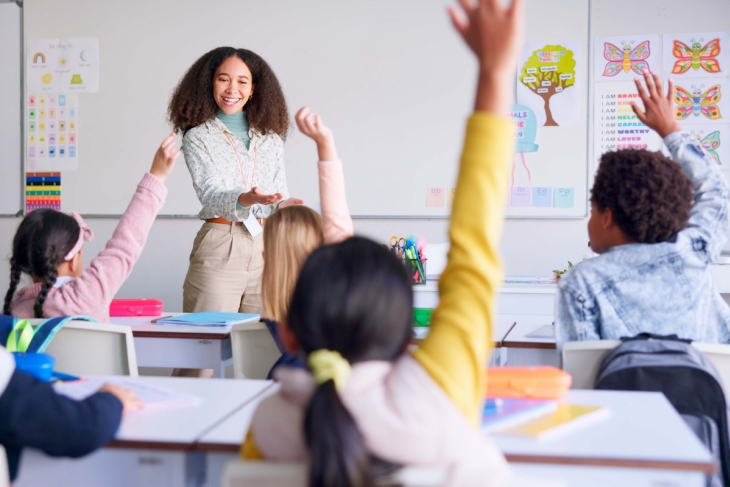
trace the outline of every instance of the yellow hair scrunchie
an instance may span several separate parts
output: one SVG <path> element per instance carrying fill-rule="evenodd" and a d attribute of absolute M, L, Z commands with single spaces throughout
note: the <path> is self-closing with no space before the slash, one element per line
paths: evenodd
<path fill-rule="evenodd" d="M 335 388 L 339 390 L 344 386 L 351 373 L 351 366 L 347 360 L 338 352 L 325 349 L 320 349 L 309 354 L 308 359 L 308 363 L 317 383 L 321 384 L 333 379 L 335 384 Z"/>

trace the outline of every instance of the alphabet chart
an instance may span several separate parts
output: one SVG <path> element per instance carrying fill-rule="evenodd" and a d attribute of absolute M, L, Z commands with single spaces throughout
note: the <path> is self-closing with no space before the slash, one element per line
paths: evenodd
<path fill-rule="evenodd" d="M 78 170 L 78 95 L 72 94 L 31 94 L 26 97 L 26 134 L 27 172 L 53 172 Z"/>

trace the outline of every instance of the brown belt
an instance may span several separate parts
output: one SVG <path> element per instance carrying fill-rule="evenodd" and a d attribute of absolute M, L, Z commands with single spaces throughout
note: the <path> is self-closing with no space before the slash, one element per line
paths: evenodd
<path fill-rule="evenodd" d="M 204 220 L 207 222 L 221 224 L 232 225 L 236 225 L 241 226 L 243 222 L 232 222 L 224 218 L 219 217 L 217 218 L 213 218 Z M 259 222 L 259 224 L 263 226 L 265 224 L 266 218 L 260 218 L 255 219 Z"/>

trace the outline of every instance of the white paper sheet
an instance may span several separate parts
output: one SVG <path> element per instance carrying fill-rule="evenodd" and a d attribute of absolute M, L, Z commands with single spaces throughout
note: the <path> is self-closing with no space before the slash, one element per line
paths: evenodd
<path fill-rule="evenodd" d="M 594 57 L 595 81 L 620 81 L 631 80 L 640 75 L 643 69 L 661 73 L 662 56 L 661 51 L 661 37 L 657 35 L 630 35 L 626 36 L 602 37 L 595 39 L 594 50 Z"/>
<path fill-rule="evenodd" d="M 200 397 L 153 385 L 126 377 L 111 376 L 109 377 L 95 377 L 76 381 L 56 383 L 54 387 L 56 392 L 76 400 L 82 400 L 97 392 L 105 384 L 111 384 L 119 386 L 134 392 L 144 404 L 143 411 L 160 410 L 178 407 L 198 405 L 201 401 Z"/>
<path fill-rule="evenodd" d="M 665 78 L 673 78 L 676 82 L 687 78 L 727 78 L 730 74 L 730 35 L 726 32 L 709 32 L 705 33 L 669 34 L 663 35 L 663 72 Z"/>
<path fill-rule="evenodd" d="M 27 93 L 52 93 L 99 92 L 99 49 L 98 38 L 56 38 L 54 39 L 29 39 L 26 43 L 26 79 Z"/>

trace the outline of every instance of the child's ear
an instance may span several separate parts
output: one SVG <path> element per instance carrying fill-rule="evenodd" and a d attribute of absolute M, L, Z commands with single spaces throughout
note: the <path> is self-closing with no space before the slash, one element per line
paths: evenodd
<path fill-rule="evenodd" d="M 285 350 L 290 353 L 297 353 L 300 349 L 300 347 L 296 337 L 289 327 L 286 319 L 282 319 L 281 321 L 277 323 L 277 333 L 280 339 L 282 345 Z"/>
<path fill-rule="evenodd" d="M 83 264 L 82 255 L 83 248 L 68 262 L 69 270 L 73 276 L 78 276 L 80 270 Z"/>
<path fill-rule="evenodd" d="M 612 228 L 615 224 L 612 211 L 609 207 L 606 207 L 601 214 L 602 223 L 603 228 L 607 230 L 608 229 Z"/>

